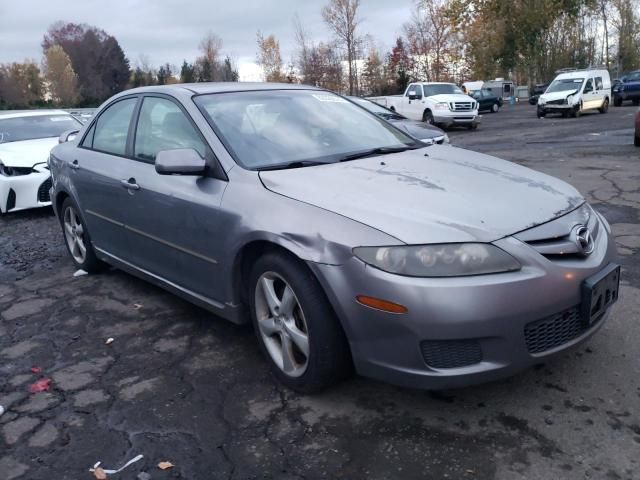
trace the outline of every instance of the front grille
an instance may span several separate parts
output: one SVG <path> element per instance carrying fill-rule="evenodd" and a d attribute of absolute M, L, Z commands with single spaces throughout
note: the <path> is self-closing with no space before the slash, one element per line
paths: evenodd
<path fill-rule="evenodd" d="M 470 340 L 427 340 L 420 342 L 421 350 L 425 363 L 434 368 L 443 369 L 464 367 L 482 362 L 482 351 L 478 340 L 468 339 Z"/>
<path fill-rule="evenodd" d="M 50 202 L 50 190 L 52 186 L 52 181 L 51 176 L 40 185 L 37 194 L 38 198 L 38 202 L 42 203 L 46 202 Z"/>
<path fill-rule="evenodd" d="M 473 102 L 451 102 L 450 105 L 450 109 L 455 112 L 459 112 L 472 111 L 473 109 Z"/>
<path fill-rule="evenodd" d="M 546 104 L 549 105 L 562 105 L 566 103 L 566 99 L 557 99 L 559 100 L 555 100 L 547 101 Z"/>
<path fill-rule="evenodd" d="M 546 318 L 525 324 L 525 340 L 529 352 L 533 354 L 541 353 L 563 345 L 578 337 L 587 331 L 590 327 L 587 323 L 582 320 L 579 306 L 575 306 L 564 311 Z"/>

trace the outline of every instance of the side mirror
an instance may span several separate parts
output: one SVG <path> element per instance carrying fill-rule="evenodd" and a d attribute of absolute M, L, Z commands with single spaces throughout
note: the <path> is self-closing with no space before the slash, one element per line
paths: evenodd
<path fill-rule="evenodd" d="M 74 129 L 76 130 L 68 130 L 64 132 L 60 135 L 58 140 L 60 144 L 68 142 L 74 140 L 77 135 L 79 131 L 79 129 Z"/>
<path fill-rule="evenodd" d="M 165 150 L 158 152 L 155 162 L 155 169 L 158 174 L 165 175 L 188 175 L 199 176 L 204 174 L 206 170 L 206 162 L 195 149 L 173 149 L 171 150 Z"/>

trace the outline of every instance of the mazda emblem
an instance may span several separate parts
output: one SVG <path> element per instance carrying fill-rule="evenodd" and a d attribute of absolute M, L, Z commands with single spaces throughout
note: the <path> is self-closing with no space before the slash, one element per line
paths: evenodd
<path fill-rule="evenodd" d="M 584 255 L 588 255 L 592 253 L 595 247 L 594 241 L 590 231 L 587 227 L 582 225 L 578 225 L 574 231 L 574 242 L 578 248 L 578 252 Z"/>

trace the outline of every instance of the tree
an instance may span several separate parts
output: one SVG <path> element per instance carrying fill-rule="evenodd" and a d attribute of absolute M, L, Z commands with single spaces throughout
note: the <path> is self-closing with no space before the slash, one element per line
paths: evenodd
<path fill-rule="evenodd" d="M 43 68 L 44 76 L 47 82 L 50 95 L 53 103 L 58 106 L 66 106 L 70 107 L 75 105 L 78 99 L 77 76 L 74 71 L 69 57 L 60 45 L 54 45 L 45 52 L 43 63 Z"/>
<path fill-rule="evenodd" d="M 70 58 L 73 69 L 77 75 L 79 88 L 83 103 L 88 105 L 97 104 L 114 94 L 119 92 L 126 88 L 130 80 L 130 74 L 129 63 L 122 49 L 116 39 L 103 30 L 84 24 L 79 24 L 58 22 L 52 25 L 44 37 L 42 44 L 43 52 L 55 45 L 59 45 Z"/>
<path fill-rule="evenodd" d="M 347 55 L 349 94 L 354 96 L 354 91 L 357 81 L 357 70 L 355 64 L 357 53 L 358 38 L 356 32 L 359 21 L 357 17 L 360 0 L 330 0 L 329 4 L 322 9 L 322 15 L 325 22 L 336 36 L 338 41 L 346 51 Z"/>
<path fill-rule="evenodd" d="M 174 83 L 172 80 L 173 78 L 173 67 L 168 63 L 159 67 L 156 77 L 158 85 L 162 85 Z"/>
<path fill-rule="evenodd" d="M 209 32 L 199 43 L 199 48 L 201 52 L 201 56 L 196 60 L 197 68 L 197 80 L 201 82 L 209 82 L 217 80 L 220 63 L 219 59 L 223 43 L 221 38 L 213 32 Z"/>
<path fill-rule="evenodd" d="M 238 71 L 236 67 L 232 61 L 231 57 L 227 55 L 222 65 L 221 72 L 221 81 L 228 82 L 237 82 L 239 79 L 239 75 Z"/>
<path fill-rule="evenodd" d="M 192 83 L 196 81 L 196 70 L 194 65 L 189 63 L 184 59 L 181 69 L 180 74 L 180 83 Z"/>
<path fill-rule="evenodd" d="M 43 87 L 39 67 L 32 61 L 26 61 L 23 63 L 15 63 L 4 65 L 0 65 L 0 104 L 3 104 L 10 108 L 25 108 L 42 103 L 43 91 Z"/>
<path fill-rule="evenodd" d="M 387 61 L 389 74 L 391 75 L 396 85 L 396 90 L 403 93 L 411 79 L 410 72 L 413 66 L 413 62 L 409 55 L 409 54 L 402 37 L 397 37 L 395 45 L 390 53 Z"/>
<path fill-rule="evenodd" d="M 272 34 L 265 38 L 259 30 L 257 33 L 257 41 L 258 47 L 257 62 L 262 68 L 265 77 L 265 81 L 270 82 L 280 82 L 284 81 L 285 77 L 283 73 L 283 64 L 278 40 Z"/>
<path fill-rule="evenodd" d="M 376 49 L 372 47 L 369 52 L 365 61 L 362 77 L 364 90 L 368 95 L 382 95 L 386 93 L 386 83 L 384 77 L 383 63 L 381 59 L 380 55 Z"/>

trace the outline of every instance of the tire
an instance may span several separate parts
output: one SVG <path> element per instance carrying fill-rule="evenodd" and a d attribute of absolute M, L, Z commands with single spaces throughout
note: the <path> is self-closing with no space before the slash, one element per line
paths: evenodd
<path fill-rule="evenodd" d="M 605 114 L 608 112 L 609 106 L 609 99 L 607 98 L 606 97 L 603 103 L 603 104 L 598 110 L 601 114 Z"/>
<path fill-rule="evenodd" d="M 613 102 L 615 107 L 619 107 L 622 106 L 623 101 L 621 97 L 617 96 L 614 96 L 614 102 Z"/>
<path fill-rule="evenodd" d="M 423 113 L 423 122 L 425 122 L 431 125 L 434 125 L 434 118 L 432 112 L 429 110 L 425 110 Z"/>
<path fill-rule="evenodd" d="M 571 113 L 571 116 L 576 119 L 580 117 L 581 113 L 582 104 L 580 104 L 573 109 Z"/>
<path fill-rule="evenodd" d="M 636 147 L 640 147 L 640 137 L 639 135 L 635 135 L 634 138 L 634 144 Z"/>
<path fill-rule="evenodd" d="M 639 106 L 640 104 L 640 99 L 634 99 L 633 98 L 632 103 L 634 106 Z"/>
<path fill-rule="evenodd" d="M 544 110 L 538 107 L 537 110 L 537 118 L 544 118 L 546 114 Z"/>
<path fill-rule="evenodd" d="M 96 273 L 102 271 L 107 268 L 107 264 L 98 259 L 95 253 L 88 230 L 82 218 L 79 213 L 79 208 L 71 198 L 67 197 L 64 201 L 61 208 L 60 220 L 66 247 L 69 254 L 76 267 L 90 273 Z"/>
<path fill-rule="evenodd" d="M 492 113 L 496 113 L 498 112 L 500 107 L 499 104 L 496 103 L 492 105 L 491 110 Z"/>
<path fill-rule="evenodd" d="M 252 320 L 260 348 L 269 363 L 274 376 L 285 386 L 298 392 L 309 393 L 320 391 L 350 376 L 353 370 L 353 366 L 348 341 L 340 323 L 316 278 L 300 261 L 291 256 L 278 252 L 270 252 L 261 257 L 253 266 L 250 277 L 248 294 Z M 289 298 L 287 312 L 283 306 L 285 295 Z M 306 337 L 306 355 L 304 349 Z M 270 302 L 266 298 L 275 299 Z"/>

